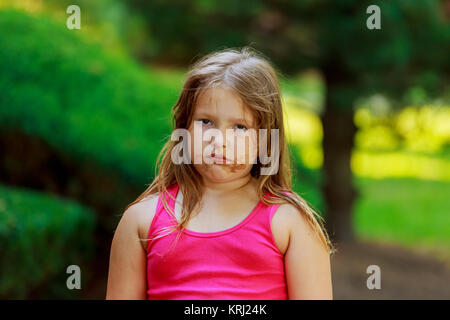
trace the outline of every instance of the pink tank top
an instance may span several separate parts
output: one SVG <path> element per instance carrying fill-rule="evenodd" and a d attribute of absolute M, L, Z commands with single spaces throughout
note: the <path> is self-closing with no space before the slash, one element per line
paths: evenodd
<path fill-rule="evenodd" d="M 273 237 L 270 225 L 272 217 L 279 205 L 266 206 L 261 200 L 250 214 L 242 221 L 233 227 L 222 231 L 207 233 L 202 233 L 184 229 L 176 243 L 172 243 L 178 235 L 179 229 L 170 233 L 162 232 L 165 236 L 149 241 L 147 249 L 147 299 L 152 300 L 287 300 L 287 290 L 284 267 L 284 257 L 277 247 Z M 159 198 L 154 217 L 149 228 L 149 238 L 154 237 L 155 232 L 176 222 L 176 218 L 166 211 Z M 168 193 L 176 199 L 178 185 L 168 188 Z M 175 200 L 170 197 L 166 196 L 170 209 L 174 210 Z"/>

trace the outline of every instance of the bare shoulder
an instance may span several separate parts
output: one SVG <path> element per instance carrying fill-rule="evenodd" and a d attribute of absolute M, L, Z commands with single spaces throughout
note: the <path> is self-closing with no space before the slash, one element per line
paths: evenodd
<path fill-rule="evenodd" d="M 139 238 L 144 239 L 148 237 L 148 231 L 155 214 L 158 200 L 158 195 L 150 195 L 138 202 L 130 206 L 123 214 L 122 219 L 128 220 L 130 224 L 132 224 L 136 226 Z M 147 241 L 140 241 L 145 251 Z"/>
<path fill-rule="evenodd" d="M 305 231 L 308 229 L 311 229 L 310 224 L 305 214 L 296 207 L 290 203 L 286 203 L 279 206 L 277 213 L 279 220 L 282 220 L 285 225 L 289 227 L 289 231 L 295 228 L 300 228 Z"/>
<path fill-rule="evenodd" d="M 271 223 L 271 228 L 274 239 L 278 248 L 280 252 L 284 255 L 289 245 L 290 231 L 291 222 L 294 218 L 295 214 L 299 215 L 299 214 L 295 207 L 289 204 L 281 204 L 277 209 L 272 218 Z"/>
<path fill-rule="evenodd" d="M 289 300 L 320 299 L 328 299 L 332 298 L 332 289 L 331 274 L 330 257 L 322 242 L 318 228 L 312 225 L 306 212 L 301 209 L 289 204 L 280 206 L 280 216 L 289 230 L 290 235 L 288 247 L 284 259 Z M 316 217 L 310 217 L 316 220 Z"/>
<path fill-rule="evenodd" d="M 285 203 L 280 205 L 274 215 L 271 222 L 271 226 L 275 241 L 278 247 L 283 254 L 285 254 L 288 248 L 291 238 L 294 233 L 298 234 L 302 234 L 309 237 L 313 237 L 314 231 L 304 213 L 303 213 L 297 208 L 293 205 L 289 203 Z"/>

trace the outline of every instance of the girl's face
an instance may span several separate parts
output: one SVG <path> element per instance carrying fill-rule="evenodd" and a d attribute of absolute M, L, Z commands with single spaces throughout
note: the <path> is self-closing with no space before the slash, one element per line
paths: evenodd
<path fill-rule="evenodd" d="M 195 108 L 192 122 L 188 128 L 191 138 L 191 162 L 203 178 L 216 183 L 229 182 L 249 175 L 257 156 L 257 135 L 256 120 L 253 114 L 237 95 L 227 88 L 210 88 L 203 91 L 199 96 Z"/>

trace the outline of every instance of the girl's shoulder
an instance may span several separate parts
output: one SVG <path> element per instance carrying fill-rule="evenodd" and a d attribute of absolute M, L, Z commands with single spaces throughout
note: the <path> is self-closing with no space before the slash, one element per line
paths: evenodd
<path fill-rule="evenodd" d="M 281 203 L 275 212 L 274 215 L 273 219 L 277 218 L 277 219 L 280 223 L 284 223 L 287 227 L 292 221 L 292 220 L 297 218 L 301 216 L 301 212 L 295 206 L 290 203 L 285 202 L 287 203 Z"/>
<path fill-rule="evenodd" d="M 278 221 L 279 224 L 281 224 L 289 229 L 293 224 L 298 223 L 306 223 L 307 219 L 304 212 L 300 209 L 291 203 L 284 199 L 283 199 L 276 211 L 275 211 L 273 219 Z M 299 195 L 293 191 L 287 191 L 283 193 L 291 197 L 299 197 Z"/>
<path fill-rule="evenodd" d="M 293 215 L 298 214 L 297 209 L 292 205 L 288 203 L 284 203 L 279 205 L 279 206 L 274 213 L 271 219 L 270 224 L 271 231 L 273 235 L 276 244 L 279 250 L 283 255 L 285 254 L 289 244 L 291 235 L 291 226 L 293 219 Z"/>
<path fill-rule="evenodd" d="M 123 216 L 128 215 L 127 219 L 136 226 L 139 239 L 148 239 L 148 232 L 152 221 L 155 215 L 158 202 L 158 194 L 153 194 L 146 197 L 140 201 L 132 205 L 124 212 Z M 140 241 L 145 251 L 147 247 L 147 241 Z"/>
<path fill-rule="evenodd" d="M 276 243 L 279 244 L 280 251 L 285 252 L 290 241 L 291 236 L 294 228 L 298 227 L 299 224 L 306 224 L 307 220 L 304 214 L 295 206 L 287 201 L 283 201 L 274 212 L 270 222 L 271 230 L 274 236 Z M 286 194 L 291 195 L 297 194 L 291 190 L 290 192 L 286 192 Z M 270 193 L 269 197 L 273 197 L 278 198 L 274 195 Z"/>

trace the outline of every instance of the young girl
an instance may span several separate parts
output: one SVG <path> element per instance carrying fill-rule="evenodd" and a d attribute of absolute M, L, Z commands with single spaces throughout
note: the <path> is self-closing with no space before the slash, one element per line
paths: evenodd
<path fill-rule="evenodd" d="M 146 191 L 126 208 L 112 241 L 106 299 L 237 299 L 241 300 L 314 299 L 332 299 L 330 256 L 334 249 L 319 217 L 301 197 L 292 191 L 288 152 L 284 134 L 281 95 L 276 72 L 267 59 L 253 49 L 246 47 L 240 50 L 229 49 L 210 54 L 196 62 L 189 72 L 181 94 L 174 108 L 173 128 L 187 131 L 182 141 L 190 147 L 179 152 L 179 141 L 169 140 L 161 153 L 156 178 Z M 261 144 L 249 138 L 244 145 L 230 144 L 229 133 L 233 132 L 232 140 L 253 130 L 267 129 L 270 164 L 255 155 L 261 154 Z M 195 127 L 205 131 L 213 128 L 218 135 L 200 140 L 195 137 Z M 271 140 L 274 128 L 277 134 L 277 140 Z M 180 153 L 185 161 L 174 161 Z M 262 172 L 272 165 L 269 174 Z M 200 148 L 202 156 L 195 158 Z M 207 147 L 210 153 L 205 155 Z"/>

